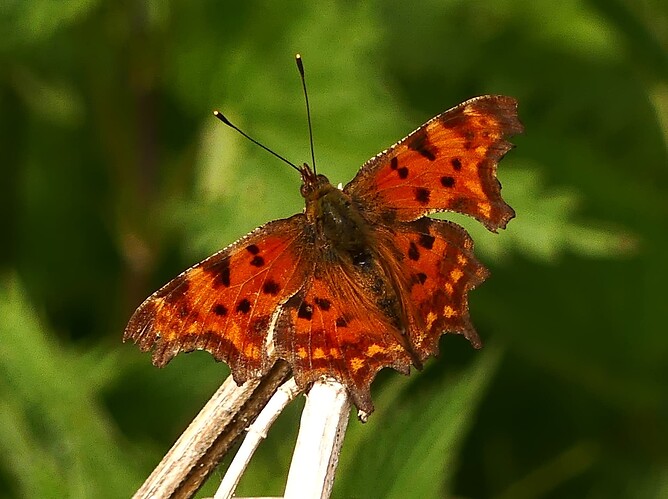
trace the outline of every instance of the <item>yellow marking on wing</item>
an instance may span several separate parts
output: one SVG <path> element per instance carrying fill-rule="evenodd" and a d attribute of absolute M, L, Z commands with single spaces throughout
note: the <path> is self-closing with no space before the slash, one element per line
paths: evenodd
<path fill-rule="evenodd" d="M 236 345 L 238 344 L 237 341 L 240 336 L 240 328 L 238 323 L 234 321 L 229 321 L 228 326 L 226 330 L 226 336 Z"/>
<path fill-rule="evenodd" d="M 451 306 L 447 305 L 444 308 L 444 314 L 446 318 L 450 318 L 454 316 L 456 313 L 456 312 Z"/>
<path fill-rule="evenodd" d="M 456 283 L 460 280 L 463 275 L 464 275 L 461 269 L 457 268 L 454 268 L 450 273 L 450 277 L 453 282 Z"/>
<path fill-rule="evenodd" d="M 307 356 L 307 352 L 305 348 L 303 347 L 299 347 L 296 351 L 297 356 L 302 359 L 305 359 Z"/>
<path fill-rule="evenodd" d="M 259 356 L 259 350 L 255 344 L 246 344 L 243 352 L 245 356 L 251 359 L 257 359 Z"/>
<path fill-rule="evenodd" d="M 427 330 L 428 329 L 430 329 L 434 322 L 437 318 L 437 316 L 434 312 L 430 311 L 427 316 L 426 321 Z"/>
<path fill-rule="evenodd" d="M 366 353 L 369 357 L 373 357 L 374 356 L 378 353 L 385 353 L 387 350 L 379 345 L 376 344 L 372 344 L 367 348 Z"/>
<path fill-rule="evenodd" d="M 476 179 L 464 182 L 465 187 L 472 193 L 474 197 L 479 198 L 483 198 L 485 195 L 482 189 L 481 183 Z"/>
<path fill-rule="evenodd" d="M 317 347 L 313 350 L 312 359 L 317 360 L 321 359 L 326 358 L 326 354 L 323 348 Z"/>
<path fill-rule="evenodd" d="M 488 203 L 484 202 L 480 202 L 479 204 L 478 202 L 478 208 L 480 212 L 483 216 L 488 217 L 491 215 L 491 205 Z"/>
<path fill-rule="evenodd" d="M 352 370 L 356 372 L 360 370 L 364 365 L 364 360 L 360 358 L 357 357 L 355 358 L 350 359 L 350 363 Z"/>
<path fill-rule="evenodd" d="M 457 261 L 459 265 L 463 266 L 467 264 L 468 263 L 468 259 L 462 254 L 458 254 L 457 257 Z"/>
<path fill-rule="evenodd" d="M 203 273 L 204 275 L 204 271 L 201 267 L 197 267 L 192 269 L 188 272 L 188 278 L 190 281 L 194 281 L 198 279 Z"/>
<path fill-rule="evenodd" d="M 488 145 L 483 145 L 475 148 L 475 152 L 481 157 L 484 157 L 486 154 L 489 147 Z"/>
<path fill-rule="evenodd" d="M 444 286 L 447 294 L 452 295 L 454 291 L 452 284 L 446 282 Z"/>

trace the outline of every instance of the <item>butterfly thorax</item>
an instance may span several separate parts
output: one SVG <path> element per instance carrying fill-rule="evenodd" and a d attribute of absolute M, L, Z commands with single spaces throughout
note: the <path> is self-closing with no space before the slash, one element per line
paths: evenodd
<path fill-rule="evenodd" d="M 303 183 L 301 191 L 306 201 L 306 218 L 315 230 L 316 243 L 325 254 L 329 253 L 331 257 L 345 260 L 357 266 L 364 265 L 372 258 L 369 245 L 369 224 L 362 216 L 352 202 L 350 196 L 332 185 L 324 175 L 313 175 L 309 168 L 308 173 L 302 173 Z"/>
<path fill-rule="evenodd" d="M 325 176 L 310 174 L 310 169 L 306 174 L 302 173 L 303 183 L 301 191 L 306 201 L 306 217 L 313 230 L 315 248 L 325 269 L 328 262 L 338 272 L 342 272 L 359 285 L 358 304 L 362 304 L 363 295 L 370 299 L 365 305 L 375 308 L 381 313 L 388 328 L 411 357 L 413 364 L 417 367 L 421 367 L 421 361 L 404 333 L 407 326 L 406 313 L 399 297 L 400 288 L 396 278 L 390 270 L 383 264 L 383 260 L 378 253 L 378 236 L 371 225 L 359 211 L 356 205 L 348 194 L 332 185 Z M 332 286 L 336 287 L 336 282 L 332 281 Z M 332 289 L 334 294 L 339 291 Z"/>

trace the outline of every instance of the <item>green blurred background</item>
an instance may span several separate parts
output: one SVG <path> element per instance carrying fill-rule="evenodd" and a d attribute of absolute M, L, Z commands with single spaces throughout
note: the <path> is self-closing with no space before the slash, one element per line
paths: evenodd
<path fill-rule="evenodd" d="M 459 336 L 443 337 L 440 357 L 409 378 L 383 371 L 373 387 L 377 409 L 366 426 L 351 420 L 333 496 L 337 497 L 668 498 L 668 339 L 666 321 L 668 197 L 668 3 L 662 0 L 469 1 L 189 2 L 5 0 L 0 7 L 0 208 L 4 222 L 0 262 L 0 497 L 129 497 L 228 373 L 205 352 L 179 356 L 162 371 L 134 346 L 121 344 L 122 329 L 135 307 L 149 294 L 184 269 L 258 225 L 302 210 L 296 173 L 216 121 L 210 111 L 219 107 L 238 125 L 297 163 L 310 159 L 302 93 L 292 57 L 300 51 L 306 64 L 319 168 L 335 183 L 349 181 L 362 163 L 434 115 L 470 97 L 491 92 L 516 96 L 526 132 L 499 167 L 505 197 L 518 213 L 505 232 L 490 235 L 478 223 L 457 217 L 475 236 L 478 256 L 492 269 L 492 277 L 471 295 L 472 318 L 487 347 L 476 352 Z M 238 490 L 245 495 L 281 495 L 303 400 L 284 412 Z"/>

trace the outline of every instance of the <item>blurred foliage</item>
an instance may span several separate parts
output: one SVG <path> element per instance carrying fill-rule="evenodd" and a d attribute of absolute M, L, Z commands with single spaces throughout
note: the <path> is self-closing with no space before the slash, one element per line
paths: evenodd
<path fill-rule="evenodd" d="M 351 422 L 334 493 L 336 497 L 666 497 L 668 493 L 668 337 L 665 324 L 668 212 L 668 3 L 658 0 L 520 1 L 328 2 L 185 2 L 8 0 L 0 5 L 0 144 L 3 158 L 0 198 L 6 233 L 0 252 L 0 489 L 6 497 L 129 497 L 228 372 L 204 353 L 180 356 L 160 372 L 134 346 L 119 344 L 125 322 L 144 297 L 185 268 L 263 222 L 302 210 L 295 173 L 211 118 L 211 109 L 220 108 L 239 126 L 296 162 L 310 158 L 300 83 L 291 58 L 298 51 L 305 57 L 319 167 L 335 182 L 347 182 L 363 162 L 432 116 L 471 96 L 492 92 L 517 96 L 526 133 L 499 168 L 505 197 L 518 213 L 505 232 L 490 235 L 475 222 L 452 216 L 472 232 L 481 258 L 494 275 L 471 295 L 472 317 L 488 349 L 475 353 L 460 336 L 443 337 L 440 358 L 409 378 L 383 371 L 373 389 L 378 410 L 367 425 Z M 281 494 L 300 411 L 295 404 L 280 418 L 240 487 L 247 494 Z"/>

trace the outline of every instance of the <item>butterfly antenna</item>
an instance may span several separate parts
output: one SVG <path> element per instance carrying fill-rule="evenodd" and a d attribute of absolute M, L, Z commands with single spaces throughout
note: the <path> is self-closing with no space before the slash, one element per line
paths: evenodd
<path fill-rule="evenodd" d="M 314 150 L 313 134 L 312 129 L 311 116 L 309 103 L 306 85 L 305 80 L 305 76 L 303 62 L 300 54 L 296 54 L 295 58 L 296 62 L 300 75 L 305 99 L 309 132 L 310 142 L 310 147 L 312 159 L 313 171 L 316 174 L 316 168 Z"/>
<path fill-rule="evenodd" d="M 220 111 L 216 110 L 213 113 L 216 118 L 217 118 L 225 124 L 238 132 L 243 136 L 255 144 L 259 146 L 268 152 L 284 162 L 296 170 L 301 173 L 302 170 L 293 163 L 288 160 L 279 154 L 267 147 L 244 132 L 235 125 L 228 120 Z"/>

